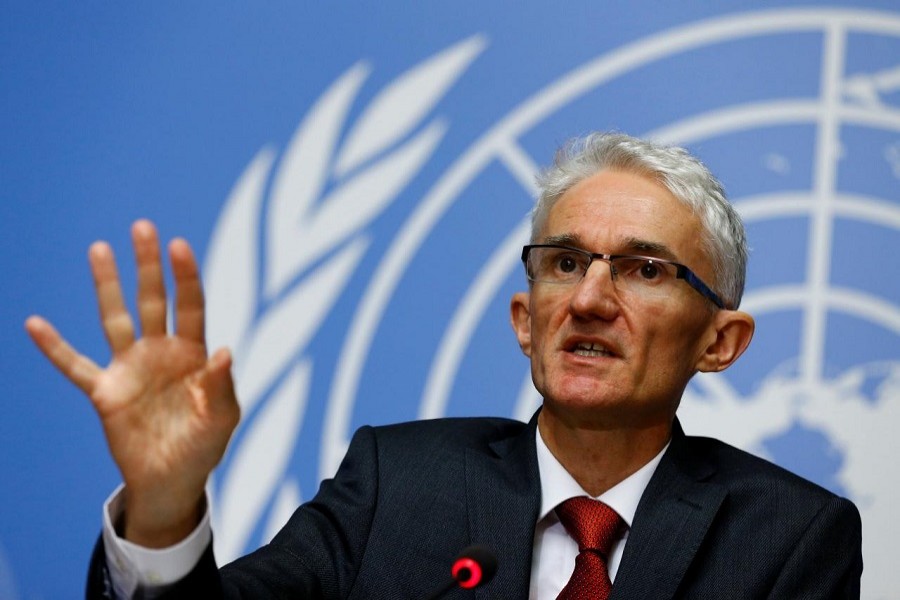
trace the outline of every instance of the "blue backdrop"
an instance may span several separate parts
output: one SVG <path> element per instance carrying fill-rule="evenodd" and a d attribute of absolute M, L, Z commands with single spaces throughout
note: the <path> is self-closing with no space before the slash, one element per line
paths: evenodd
<path fill-rule="evenodd" d="M 688 146 L 718 174 L 747 222 L 753 252 L 744 307 L 757 318 L 758 334 L 746 356 L 725 374 L 695 379 L 679 412 L 688 433 L 711 434 L 768 457 L 857 502 L 864 519 L 865 598 L 894 598 L 900 582 L 895 565 L 900 487 L 894 476 L 900 401 L 900 13 L 894 0 L 829 3 L 738 2 L 522 3 L 245 4 L 201 2 L 142 5 L 5 2 L 0 23 L 0 181 L 4 412 L 0 422 L 0 598 L 61 598 L 81 595 L 84 571 L 100 522 L 100 504 L 119 480 L 90 404 L 43 360 L 21 329 L 27 314 L 44 314 L 80 349 L 100 362 L 109 358 L 97 320 L 85 251 L 92 240 L 107 239 L 118 249 L 125 285 L 134 291 L 128 227 L 139 216 L 154 219 L 164 237 L 185 236 L 201 255 L 209 296 L 211 342 L 232 347 L 245 419 L 212 483 L 219 554 L 232 557 L 262 543 L 335 467 L 352 432 L 358 425 L 448 415 L 530 415 L 539 401 L 508 325 L 508 297 L 525 286 L 517 254 L 525 239 L 535 171 L 566 138 L 595 129 L 614 129 Z"/>

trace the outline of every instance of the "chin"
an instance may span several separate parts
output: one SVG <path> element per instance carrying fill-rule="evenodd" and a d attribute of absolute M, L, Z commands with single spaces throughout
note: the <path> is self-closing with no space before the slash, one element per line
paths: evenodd
<path fill-rule="evenodd" d="M 544 396 L 544 405 L 560 419 L 584 427 L 608 428 L 612 427 L 637 428 L 655 427 L 666 422 L 670 423 L 674 415 L 674 408 L 663 403 L 643 404 L 634 400 L 634 394 L 624 389 L 600 385 L 595 380 L 591 386 L 561 386 L 549 390 L 550 394 Z"/>
<path fill-rule="evenodd" d="M 592 413 L 601 414 L 612 412 L 618 412 L 629 405 L 628 396 L 619 390 L 612 390 L 605 386 L 574 386 L 557 390 L 544 398 L 546 402 L 550 400 L 558 409 L 588 414 Z"/>

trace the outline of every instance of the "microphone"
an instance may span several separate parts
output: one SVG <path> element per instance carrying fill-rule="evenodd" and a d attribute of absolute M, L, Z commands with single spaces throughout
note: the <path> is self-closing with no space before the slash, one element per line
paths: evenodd
<path fill-rule="evenodd" d="M 452 580 L 438 588 L 427 600 L 436 600 L 455 587 L 466 589 L 473 589 L 490 581 L 496 572 L 497 568 L 497 560 L 492 551 L 483 546 L 475 545 L 463 549 L 453 563 L 451 570 Z"/>

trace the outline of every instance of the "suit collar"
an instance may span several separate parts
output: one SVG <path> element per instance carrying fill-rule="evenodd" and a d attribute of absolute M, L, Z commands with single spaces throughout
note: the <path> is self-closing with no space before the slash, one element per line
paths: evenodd
<path fill-rule="evenodd" d="M 673 425 L 672 442 L 650 481 L 639 503 L 610 600 L 629 598 L 669 598 L 673 597 L 727 494 L 725 487 L 710 481 L 716 469 L 707 458 L 695 450 L 676 419 Z M 476 591 L 475 597 L 484 600 L 497 597 L 522 598 L 528 598 L 534 531 L 540 506 L 540 486 L 535 445 L 537 418 L 537 414 L 517 434 L 491 443 L 488 450 L 469 449 L 466 454 L 466 490 L 472 543 L 483 544 L 497 552 L 499 567 L 494 582 Z"/>
<path fill-rule="evenodd" d="M 489 451 L 469 449 L 466 454 L 466 492 L 469 511 L 469 523 L 472 543 L 483 544 L 496 552 L 499 566 L 494 582 L 476 591 L 476 598 L 497 598 L 498 590 L 502 590 L 503 597 L 528 598 L 534 532 L 540 501 L 540 486 L 535 446 L 537 413 L 532 420 L 515 435 L 490 444 Z"/>
<path fill-rule="evenodd" d="M 716 468 L 703 456 L 696 453 L 676 418 L 674 423 L 672 441 L 642 497 L 637 510 L 610 598 L 672 598 L 697 552 L 714 518 L 727 494 L 725 487 L 709 481 Z"/>

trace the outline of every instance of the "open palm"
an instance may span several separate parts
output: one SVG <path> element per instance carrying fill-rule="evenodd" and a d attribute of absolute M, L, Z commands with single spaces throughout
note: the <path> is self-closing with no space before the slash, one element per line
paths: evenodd
<path fill-rule="evenodd" d="M 48 359 L 90 398 L 100 418 L 113 457 L 122 474 L 126 487 L 125 537 L 147 546 L 163 546 L 179 541 L 196 525 L 207 478 L 222 456 L 240 416 L 230 373 L 231 357 L 224 348 L 208 358 L 204 337 L 204 306 L 202 288 L 195 259 L 188 243 L 177 239 L 168 246 L 176 285 L 174 333 L 168 334 L 166 328 L 167 303 L 158 238 L 154 225 L 147 221 L 139 221 L 131 228 L 138 269 L 137 307 L 142 336 L 136 339 L 134 322 L 126 309 L 112 251 L 106 242 L 92 244 L 89 254 L 103 327 L 113 355 L 105 370 L 72 348 L 45 319 L 30 316 L 25 328 Z"/>

